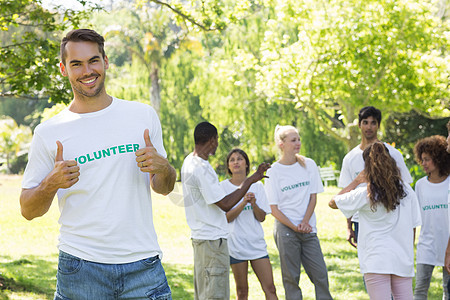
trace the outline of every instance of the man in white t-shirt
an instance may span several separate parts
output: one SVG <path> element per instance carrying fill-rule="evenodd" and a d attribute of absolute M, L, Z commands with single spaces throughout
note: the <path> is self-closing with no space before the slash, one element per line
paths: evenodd
<path fill-rule="evenodd" d="M 364 168 L 364 161 L 362 155 L 365 148 L 378 140 L 377 135 L 380 125 L 382 117 L 381 111 L 372 106 L 362 107 L 358 115 L 358 125 L 361 131 L 361 143 L 353 149 L 344 157 L 338 185 L 339 187 L 343 188 L 339 194 L 347 192 L 355 188 L 360 185 L 366 185 L 357 177 Z M 410 184 L 412 179 L 400 152 L 390 145 L 385 143 L 390 155 L 394 158 L 401 173 L 402 179 L 406 184 Z M 347 239 L 352 246 L 356 247 L 358 230 L 358 215 L 356 214 L 347 220 L 348 228 L 348 235 Z"/>
<path fill-rule="evenodd" d="M 450 274 L 450 238 L 449 236 L 448 244 L 446 249 L 445 260 L 445 267 L 448 273 Z M 450 120 L 447 124 L 448 133 L 447 142 L 447 152 L 449 152 L 450 154 Z M 449 220 L 450 220 L 450 185 L 449 183 L 448 192 L 448 204 L 449 210 L 448 208 Z M 450 294 L 450 280 L 447 284 L 448 293 Z M 449 232 L 450 230 L 450 222 L 449 223 Z"/>
<path fill-rule="evenodd" d="M 154 109 L 144 104 L 116 99 L 106 93 L 104 82 L 109 65 L 104 50 L 104 38 L 95 31 L 88 29 L 77 29 L 66 34 L 61 43 L 61 58 L 60 69 L 63 76 L 68 77 L 74 94 L 73 100 L 66 109 L 54 117 L 40 124 L 35 130 L 29 154 L 29 159 L 24 175 L 20 200 L 22 215 L 29 220 L 42 216 L 48 211 L 57 193 L 60 212 L 59 258 L 55 299 L 149 299 L 171 299 L 171 293 L 160 259 L 162 254 L 158 244 L 153 222 L 150 186 L 155 192 L 166 195 L 172 191 L 176 177 L 175 169 L 168 162 L 162 139 L 161 125 Z"/>
<path fill-rule="evenodd" d="M 262 162 L 257 171 L 246 179 L 235 191 L 227 195 L 220 186 L 217 175 L 208 161 L 209 156 L 214 155 L 218 145 L 218 135 L 216 127 L 208 122 L 202 122 L 197 125 L 194 131 L 195 150 L 185 158 L 181 172 L 186 219 L 191 231 L 191 236 L 194 253 L 194 299 L 229 299 L 230 295 L 229 286 L 229 255 L 227 243 L 228 232 L 228 224 L 225 213 L 231 209 L 246 193 L 252 184 L 264 178 L 264 173 L 271 165 Z"/>

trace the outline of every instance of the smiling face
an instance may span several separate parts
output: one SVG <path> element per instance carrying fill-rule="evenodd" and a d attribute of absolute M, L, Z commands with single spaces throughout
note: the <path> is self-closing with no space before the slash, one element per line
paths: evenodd
<path fill-rule="evenodd" d="M 288 131 L 287 131 L 284 138 L 280 143 L 280 148 L 285 155 L 294 155 L 298 153 L 299 153 L 301 147 L 301 143 L 299 134 L 294 130 L 290 130 Z"/>
<path fill-rule="evenodd" d="M 377 132 L 379 128 L 379 126 L 378 122 L 374 117 L 370 116 L 368 118 L 364 119 L 359 123 L 359 127 L 361 131 L 362 137 L 366 139 L 368 141 L 372 141 L 376 139 L 377 139 Z"/>
<path fill-rule="evenodd" d="M 95 42 L 68 42 L 66 46 L 66 54 L 65 65 L 60 62 L 60 68 L 62 75 L 68 77 L 74 93 L 75 99 L 80 98 L 91 98 L 99 96 L 105 92 L 104 82 L 105 83 L 106 70 L 109 66 L 108 59 L 107 57 L 103 58 L 96 43 Z"/>

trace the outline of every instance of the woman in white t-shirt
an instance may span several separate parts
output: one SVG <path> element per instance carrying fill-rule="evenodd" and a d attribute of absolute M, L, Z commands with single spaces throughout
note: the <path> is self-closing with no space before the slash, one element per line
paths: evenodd
<path fill-rule="evenodd" d="M 251 185 L 247 193 L 226 215 L 229 225 L 230 234 L 228 240 L 228 244 L 231 268 L 235 279 L 238 300 L 248 299 L 248 261 L 250 261 L 251 266 L 259 280 L 262 288 L 265 294 L 266 299 L 273 300 L 278 299 L 276 293 L 271 266 L 264 237 L 264 233 L 261 223 L 265 220 L 266 214 L 270 212 L 265 193 L 262 183 L 258 182 Z M 247 155 L 242 149 L 234 149 L 229 152 L 226 159 L 227 171 L 231 178 L 221 182 L 220 184 L 223 190 L 228 194 L 236 190 L 246 178 L 250 169 L 250 163 Z"/>
<path fill-rule="evenodd" d="M 367 290 L 371 300 L 382 300 L 391 299 L 391 294 L 395 299 L 408 300 L 413 299 L 412 284 L 412 279 L 414 275 L 414 229 L 421 224 L 420 211 L 416 195 L 410 186 L 403 184 L 399 169 L 383 143 L 376 142 L 364 149 L 363 156 L 365 164 L 364 170 L 359 177 L 360 181 L 367 181 L 367 186 L 357 188 L 347 193 L 335 196 L 329 203 L 330 207 L 335 209 L 339 208 L 347 218 L 359 211 L 359 225 L 358 254 L 360 265 L 360 270 L 364 275 Z M 355 187 L 359 184 L 355 183 Z"/>
<path fill-rule="evenodd" d="M 328 275 L 326 266 L 317 235 L 316 222 L 314 211 L 316 205 L 317 193 L 323 192 L 323 187 L 318 168 L 314 160 L 298 155 L 301 146 L 300 137 L 296 128 L 292 126 L 277 126 L 275 130 L 275 142 L 281 151 L 281 158 L 266 172 L 269 178 L 265 178 L 265 187 L 272 213 L 275 218 L 274 238 L 279 252 L 283 284 L 287 300 L 303 299 L 302 292 L 299 286 L 302 265 L 315 287 L 316 299 L 332 299 L 329 289 Z"/>
<path fill-rule="evenodd" d="M 416 182 L 415 190 L 421 209 L 422 224 L 420 232 L 419 241 L 417 245 L 416 274 L 416 283 L 414 293 L 414 300 L 426 300 L 434 267 L 441 266 L 443 274 L 443 287 L 444 292 L 443 299 L 448 300 L 449 296 L 446 286 L 450 278 L 444 267 L 444 263 L 445 251 L 449 235 L 448 204 L 448 188 L 450 181 L 450 155 L 447 151 L 447 144 L 446 139 L 442 136 L 436 135 L 419 140 L 414 147 L 415 159 L 423 168 L 427 175 Z"/>

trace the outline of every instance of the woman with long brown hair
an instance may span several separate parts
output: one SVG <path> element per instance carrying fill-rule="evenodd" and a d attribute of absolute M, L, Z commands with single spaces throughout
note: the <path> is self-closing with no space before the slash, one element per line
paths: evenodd
<path fill-rule="evenodd" d="M 402 182 L 400 172 L 395 162 L 382 142 L 376 142 L 364 149 L 363 156 L 365 164 L 364 170 L 358 177 L 360 182 L 367 182 L 367 186 L 357 188 L 346 193 L 336 196 L 330 201 L 329 206 L 335 209 L 339 208 L 347 218 L 358 212 L 360 217 L 360 229 L 358 239 L 358 254 L 360 265 L 360 270 L 364 275 L 366 286 L 371 300 L 390 299 L 391 295 L 396 299 L 413 299 L 412 280 L 414 274 L 414 229 L 421 224 L 420 212 L 417 198 L 411 187 Z"/>

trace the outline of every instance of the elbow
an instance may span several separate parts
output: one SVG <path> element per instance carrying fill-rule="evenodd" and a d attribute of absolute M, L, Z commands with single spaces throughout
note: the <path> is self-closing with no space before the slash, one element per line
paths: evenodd
<path fill-rule="evenodd" d="M 330 204 L 328 204 L 330 208 L 334 209 L 338 209 L 338 208 L 334 199 L 333 199 L 328 203 Z"/>
<path fill-rule="evenodd" d="M 22 207 L 21 210 L 21 214 L 26 220 L 30 221 L 37 217 L 38 216 L 34 215 L 27 211 Z"/>

